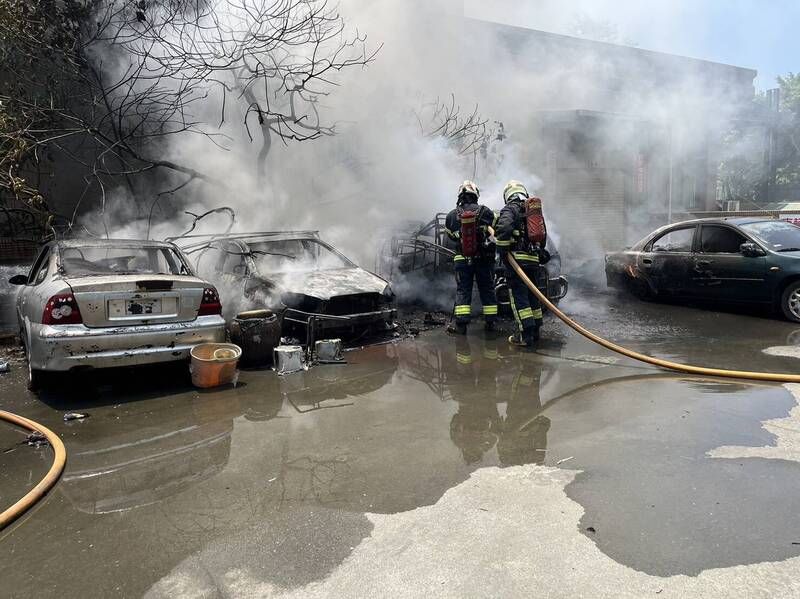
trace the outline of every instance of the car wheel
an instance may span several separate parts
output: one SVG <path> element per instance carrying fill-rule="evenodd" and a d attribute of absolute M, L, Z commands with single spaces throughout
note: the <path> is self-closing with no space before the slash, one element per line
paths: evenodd
<path fill-rule="evenodd" d="M 44 383 L 45 374 L 44 371 L 33 369 L 32 370 L 29 365 L 28 372 L 28 377 L 27 386 L 28 390 L 33 391 L 37 391 L 41 389 Z"/>
<path fill-rule="evenodd" d="M 800 281 L 794 281 L 787 286 L 783 292 L 780 305 L 782 311 L 785 318 L 791 321 L 800 323 Z"/>
<path fill-rule="evenodd" d="M 22 344 L 25 354 L 27 365 L 28 374 L 27 385 L 28 390 L 33 391 L 38 391 L 42 387 L 45 376 L 45 372 L 31 367 L 31 363 L 27 346 L 24 341 L 24 338 L 21 333 Z"/>

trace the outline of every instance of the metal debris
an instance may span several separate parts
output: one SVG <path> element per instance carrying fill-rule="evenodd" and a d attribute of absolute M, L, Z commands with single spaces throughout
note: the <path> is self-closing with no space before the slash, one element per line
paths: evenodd
<path fill-rule="evenodd" d="M 574 456 L 569 456 L 571 457 L 564 458 L 556 462 L 556 465 L 559 465 L 566 462 L 571 460 L 574 459 Z"/>
<path fill-rule="evenodd" d="M 48 446 L 49 442 L 45 436 L 45 435 L 38 431 L 34 431 L 27 435 L 26 439 L 26 443 L 30 446 L 37 448 L 44 446 Z"/>
<path fill-rule="evenodd" d="M 298 345 L 288 345 L 276 347 L 274 351 L 274 368 L 279 375 L 288 374 L 308 369 L 304 362 L 304 356 L 302 347 Z"/>
<path fill-rule="evenodd" d="M 9 371 L 10 367 L 9 362 L 7 361 L 0 361 L 0 373 L 5 373 Z"/>
<path fill-rule="evenodd" d="M 64 422 L 76 420 L 81 420 L 90 416 L 88 414 L 84 414 L 72 412 L 68 412 L 63 415 Z"/>
<path fill-rule="evenodd" d="M 316 341 L 314 347 L 314 355 L 318 363 L 323 364 L 337 364 L 345 363 L 342 354 L 342 343 L 341 339 L 328 339 Z"/>

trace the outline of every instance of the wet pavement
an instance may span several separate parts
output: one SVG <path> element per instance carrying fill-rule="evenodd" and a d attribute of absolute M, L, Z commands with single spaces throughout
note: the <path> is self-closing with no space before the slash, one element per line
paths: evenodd
<path fill-rule="evenodd" d="M 614 355 L 590 344 L 551 319 L 536 354 L 509 348 L 504 335 L 487 336 L 477 325 L 467 338 L 453 338 L 436 329 L 395 343 L 348 352 L 346 365 L 326 365 L 282 378 L 269 371 L 243 371 L 237 387 L 199 393 L 190 386 L 183 367 L 142 368 L 60 378 L 38 397 L 25 390 L 23 364 L 0 376 L 0 407 L 41 422 L 62 436 L 69 454 L 61 482 L 42 504 L 0 535 L 2 596 L 126 596 L 459 596 L 786 596 L 800 593 L 794 574 L 800 563 L 800 387 L 708 379 L 668 373 Z M 629 301 L 608 295 L 585 294 L 562 305 L 588 327 L 642 352 L 701 365 L 739 369 L 798 372 L 800 326 L 761 316 Z M 23 433 L 0 423 L 0 501 L 5 506 L 32 486 L 49 466 L 49 451 L 20 445 Z M 89 413 L 84 421 L 62 422 L 66 411 Z"/>

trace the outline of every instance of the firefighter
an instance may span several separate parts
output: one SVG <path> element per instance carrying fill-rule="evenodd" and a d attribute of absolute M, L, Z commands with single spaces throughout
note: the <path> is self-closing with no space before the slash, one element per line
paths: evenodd
<path fill-rule="evenodd" d="M 451 321 L 447 331 L 454 334 L 466 334 L 467 326 L 471 318 L 471 306 L 473 282 L 477 284 L 483 311 L 486 331 L 493 331 L 498 312 L 498 308 L 494 288 L 495 245 L 489 227 L 494 227 L 496 218 L 492 210 L 478 203 L 480 191 L 473 181 L 464 181 L 459 188 L 456 207 L 446 216 L 445 229 L 448 236 L 456 245 L 456 253 L 454 263 L 457 287 L 456 300 L 454 311 L 455 323 Z"/>
<path fill-rule="evenodd" d="M 455 377 L 447 384 L 450 395 L 458 404 L 458 410 L 452 417 L 450 424 L 450 438 L 460 451 L 465 463 L 469 465 L 479 463 L 486 453 L 496 445 L 503 421 L 498 409 L 498 391 L 496 385 L 497 375 L 499 368 L 498 362 L 497 341 L 492 334 L 482 340 L 483 347 L 480 355 L 474 355 L 468 337 L 457 336 L 455 340 L 456 360 Z"/>
<path fill-rule="evenodd" d="M 529 231 L 526 209 L 529 199 L 528 192 L 522 183 L 512 180 L 504 187 L 503 196 L 505 205 L 498 216 L 496 228 L 496 245 L 505 268 L 512 310 L 517 324 L 518 331 L 508 339 L 510 344 L 523 347 L 534 347 L 538 339 L 543 317 L 540 303 L 536 297 L 527 287 L 508 262 L 509 252 L 515 258 L 527 276 L 533 281 L 537 281 L 540 265 L 546 263 L 550 256 L 544 248 L 546 239 L 536 236 L 534 231 Z M 539 216 L 541 216 L 541 204 L 539 200 Z M 544 225 L 541 219 L 542 230 Z"/>
<path fill-rule="evenodd" d="M 541 414 L 544 409 L 541 396 L 542 365 L 525 360 L 525 356 L 518 356 L 515 361 L 519 369 L 515 374 L 509 390 L 501 386 L 506 405 L 505 416 L 499 427 L 497 451 L 501 465 L 506 466 L 529 464 L 543 464 L 546 456 L 547 438 L 551 423 L 549 418 Z"/>

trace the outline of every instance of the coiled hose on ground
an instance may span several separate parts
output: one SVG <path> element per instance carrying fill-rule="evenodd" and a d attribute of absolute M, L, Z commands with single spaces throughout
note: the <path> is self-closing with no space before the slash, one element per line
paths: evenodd
<path fill-rule="evenodd" d="M 623 347 L 609 341 L 591 332 L 567 316 L 548 300 L 529 278 L 512 255 L 508 253 L 507 258 L 510 265 L 525 284 L 536 296 L 543 306 L 574 330 L 590 340 L 610 350 L 635 360 L 670 370 L 691 374 L 740 379 L 787 383 L 800 383 L 800 375 L 796 374 L 741 371 L 711 368 L 682 364 L 645 355 Z"/>
<path fill-rule="evenodd" d="M 0 419 L 11 423 L 34 432 L 39 432 L 47 439 L 54 451 L 54 460 L 49 470 L 43 479 L 23 497 L 6 510 L 0 513 L 0 530 L 9 525 L 39 501 L 56 483 L 62 474 L 66 461 L 66 452 L 63 442 L 54 432 L 40 424 L 26 418 L 4 411 L 0 410 Z"/>

